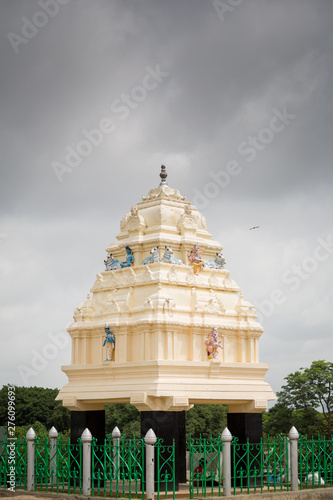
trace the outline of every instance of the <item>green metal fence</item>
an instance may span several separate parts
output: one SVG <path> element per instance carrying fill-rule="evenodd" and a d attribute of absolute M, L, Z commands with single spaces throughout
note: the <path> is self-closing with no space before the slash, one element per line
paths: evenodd
<path fill-rule="evenodd" d="M 329 439 L 321 437 L 313 438 L 308 438 L 305 436 L 301 436 L 298 442 L 299 458 L 299 474 L 298 476 L 300 489 L 323 487 L 328 487 L 333 486 L 333 436 Z"/>
<path fill-rule="evenodd" d="M 128 439 L 124 436 L 120 439 L 113 439 L 110 434 L 101 446 L 94 438 L 91 444 L 91 496 L 141 498 L 143 500 L 145 488 L 145 444 L 144 439 Z M 33 491 L 82 494 L 83 486 L 83 448 L 81 439 L 76 445 L 71 444 L 69 439 L 65 439 L 60 436 L 54 444 L 48 437 L 44 436 L 34 439 L 34 466 Z M 171 497 L 175 498 L 175 445 L 165 446 L 162 439 L 158 439 L 155 448 L 156 475 L 155 482 L 155 489 L 158 499 Z M 15 439 L 15 472 L 17 489 L 27 489 L 27 439 Z M 6 439 L 0 454 L 0 486 L 7 487 L 7 475 L 9 471 L 9 446 L 14 442 Z"/>
<path fill-rule="evenodd" d="M 190 498 L 194 498 L 194 495 L 207 497 L 207 495 L 212 496 L 215 494 L 220 496 L 222 491 L 221 486 L 223 480 L 221 467 L 222 461 L 223 444 L 220 437 L 216 438 L 202 439 L 190 439 L 188 440 L 189 458 L 189 488 Z"/>
<path fill-rule="evenodd" d="M 233 494 L 239 493 L 254 493 L 266 491 L 289 490 L 289 466 L 288 439 L 285 437 L 278 437 L 273 439 L 269 438 L 259 443 L 254 443 L 239 444 L 237 439 L 234 438 L 231 445 L 232 451 L 232 480 Z"/>
<path fill-rule="evenodd" d="M 164 445 L 163 440 L 159 438 L 156 443 L 155 446 L 156 474 L 156 481 L 155 481 L 157 496 L 157 500 L 159 500 L 162 496 L 166 498 L 172 495 L 173 499 L 175 498 L 175 442 L 171 445 Z"/>
<path fill-rule="evenodd" d="M 27 442 L 25 438 L 18 438 L 14 440 L 6 437 L 0 453 L 0 486 L 7 486 L 8 476 L 12 464 L 15 470 L 15 484 L 17 487 L 26 489 L 27 479 Z M 13 464 L 10 451 L 12 445 L 15 451 L 14 455 Z"/>
<path fill-rule="evenodd" d="M 113 497 L 118 498 L 123 497 L 144 499 L 145 483 L 145 457 L 146 445 L 143 439 L 129 439 L 124 436 L 117 438 L 108 436 L 102 445 L 93 439 L 91 445 L 91 464 L 89 480 L 91 481 L 91 496 Z M 231 443 L 231 494 L 289 491 L 291 487 L 290 441 L 288 437 L 281 437 L 262 439 L 260 443 L 240 443 L 234 438 Z M 45 437 L 36 438 L 34 442 L 34 472 L 32 488 L 36 491 L 83 494 L 83 444 L 80 439 L 76 445 L 71 444 L 69 440 L 59 436 L 56 440 Z M 220 437 L 210 439 L 188 439 L 188 485 L 190 498 L 212 496 L 223 496 L 223 447 L 228 445 L 222 442 Z M 329 439 L 321 437 L 309 438 L 305 437 L 298 438 L 298 457 L 294 462 L 298 467 L 299 489 L 327 488 L 333 486 L 333 437 Z M 8 477 L 11 463 L 15 462 L 15 485 L 17 489 L 27 489 L 27 439 L 5 439 L 0 451 L 0 486 L 8 488 Z M 164 498 L 175 498 L 175 445 L 167 446 L 158 438 L 155 447 L 155 488 L 157 500 Z"/>
<path fill-rule="evenodd" d="M 280 436 L 273 438 L 269 437 L 256 444 L 250 443 L 242 444 L 234 437 L 231 444 L 231 479 L 233 495 L 241 494 L 262 493 L 268 491 L 289 491 L 291 479 L 290 474 L 290 442 L 287 436 Z M 221 474 L 221 470 L 211 466 L 223 452 L 222 444 L 219 440 L 207 439 L 188 441 L 190 471 L 189 472 L 189 488 L 190 498 L 197 496 L 220 496 L 223 483 L 223 478 Z M 299 490 L 333 486 L 333 437 L 327 439 L 322 437 L 314 438 L 300 437 L 298 443 L 298 468 Z M 220 476 L 220 484 L 216 483 Z M 220 467 L 221 462 L 217 460 Z"/>
<path fill-rule="evenodd" d="M 52 445 L 48 437 L 36 438 L 35 443 L 35 468 L 34 491 L 48 491 L 60 493 L 71 493 L 82 494 L 82 442 L 75 445 L 70 443 L 70 439 L 65 439 L 60 436 L 57 441 L 57 444 Z"/>
<path fill-rule="evenodd" d="M 143 439 L 127 439 L 125 438 L 113 440 L 111 436 L 108 436 L 103 445 L 98 445 L 95 439 L 92 443 L 92 449 L 91 492 L 92 496 L 116 496 L 116 498 L 128 496 L 130 500 L 133 495 L 136 498 L 144 496 L 144 451 L 145 445 Z"/>

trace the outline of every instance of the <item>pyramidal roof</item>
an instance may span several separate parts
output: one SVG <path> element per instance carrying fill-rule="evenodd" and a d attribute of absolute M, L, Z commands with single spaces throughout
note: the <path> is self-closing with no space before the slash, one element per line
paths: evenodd
<path fill-rule="evenodd" d="M 191 202 L 186 201 L 186 197 L 181 195 L 179 191 L 168 186 L 165 177 L 158 187 L 151 189 L 147 196 L 142 196 L 142 201 L 137 203 L 120 221 L 120 233 L 117 237 L 119 244 L 116 243 L 109 246 L 107 250 L 109 252 L 118 251 L 122 245 L 132 243 L 152 243 L 166 239 L 171 243 L 175 243 L 179 244 L 187 242 L 191 244 L 199 243 L 205 245 L 212 250 L 221 250 L 222 246 L 216 242 L 207 242 L 211 237 L 207 230 L 207 225 L 205 217 L 201 214 Z"/>

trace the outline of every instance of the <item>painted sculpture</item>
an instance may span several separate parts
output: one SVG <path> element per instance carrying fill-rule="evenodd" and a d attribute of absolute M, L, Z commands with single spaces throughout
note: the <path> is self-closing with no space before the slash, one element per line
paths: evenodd
<path fill-rule="evenodd" d="M 150 252 L 151 256 L 148 257 L 144 259 L 142 263 L 143 265 L 147 265 L 155 262 L 159 262 L 160 260 L 159 252 L 158 250 L 159 246 L 155 247 L 153 247 Z"/>
<path fill-rule="evenodd" d="M 196 244 L 193 249 L 191 249 L 188 253 L 188 259 L 190 263 L 190 265 L 192 265 L 194 269 L 194 274 L 197 275 L 199 270 L 202 270 L 204 266 L 204 262 L 202 259 L 200 252 L 199 246 L 200 245 Z"/>
<path fill-rule="evenodd" d="M 132 252 L 132 251 L 129 246 L 126 246 L 126 255 L 127 253 L 126 259 L 125 261 L 120 263 L 121 268 L 131 267 L 132 264 L 134 264 L 134 256 Z"/>
<path fill-rule="evenodd" d="M 214 269 L 223 269 L 226 262 L 224 257 L 222 251 L 220 253 L 216 253 L 216 256 L 214 260 L 213 259 L 209 259 L 211 260 L 205 262 L 204 265 L 205 268 Z"/>
<path fill-rule="evenodd" d="M 214 359 L 217 357 L 218 353 L 218 348 L 223 349 L 221 341 L 218 340 L 218 328 L 214 327 L 205 342 L 207 346 L 207 350 L 208 358 L 210 359 Z"/>
<path fill-rule="evenodd" d="M 110 253 L 104 261 L 106 271 L 112 270 L 119 269 L 121 266 L 118 260 L 114 259 L 112 253 Z"/>
<path fill-rule="evenodd" d="M 183 265 L 183 261 L 172 256 L 173 252 L 172 248 L 169 246 L 165 246 L 165 251 L 162 260 L 162 262 L 165 262 L 171 264 L 179 265 Z"/>
<path fill-rule="evenodd" d="M 103 345 L 103 347 L 106 346 L 106 360 L 104 361 L 110 361 L 112 360 L 114 356 L 115 346 L 115 341 L 116 341 L 115 337 L 112 332 L 106 324 L 105 327 L 105 333 L 106 333 Z"/>

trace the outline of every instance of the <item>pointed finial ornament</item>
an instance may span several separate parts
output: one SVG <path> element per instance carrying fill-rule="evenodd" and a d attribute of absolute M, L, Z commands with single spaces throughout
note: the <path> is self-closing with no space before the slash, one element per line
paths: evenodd
<path fill-rule="evenodd" d="M 163 164 L 161 167 L 160 177 L 161 179 L 160 186 L 168 185 L 167 184 L 166 179 L 168 175 L 166 171 L 166 168 Z"/>

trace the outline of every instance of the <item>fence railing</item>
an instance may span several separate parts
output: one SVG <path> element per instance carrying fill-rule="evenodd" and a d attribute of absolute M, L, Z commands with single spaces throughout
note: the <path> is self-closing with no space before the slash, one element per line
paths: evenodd
<path fill-rule="evenodd" d="M 53 426 L 48 436 L 37 437 L 33 429 L 29 429 L 25 438 L 7 438 L 0 454 L 0 485 L 13 491 L 17 488 L 29 491 L 39 491 L 109 497 L 144 498 L 145 490 L 147 499 L 151 500 L 156 492 L 158 500 L 163 496 L 175 496 L 175 444 L 165 446 L 162 439 L 157 439 L 151 428 L 144 439 L 129 439 L 122 435 L 117 427 L 100 445 L 86 428 L 77 444 L 72 444 L 69 439 L 61 438 Z"/>
<path fill-rule="evenodd" d="M 100 444 L 86 428 L 77 444 L 71 444 L 70 440 L 58 435 L 56 429 L 52 428 L 48 437 L 37 437 L 31 428 L 24 439 L 8 438 L 0 450 L 0 485 L 12 490 L 17 489 L 63 493 L 74 493 L 94 496 L 140 498 L 150 500 L 157 496 L 157 500 L 168 497 L 175 497 L 175 445 L 167 446 L 150 429 L 144 439 L 122 437 L 118 427 Z M 288 436 L 269 437 L 257 443 L 239 443 L 226 428 L 219 438 L 188 440 L 188 461 L 187 486 L 190 498 L 212 496 L 232 495 L 295 490 L 333 487 L 333 438 L 313 437 L 300 436 L 293 426 Z"/>

